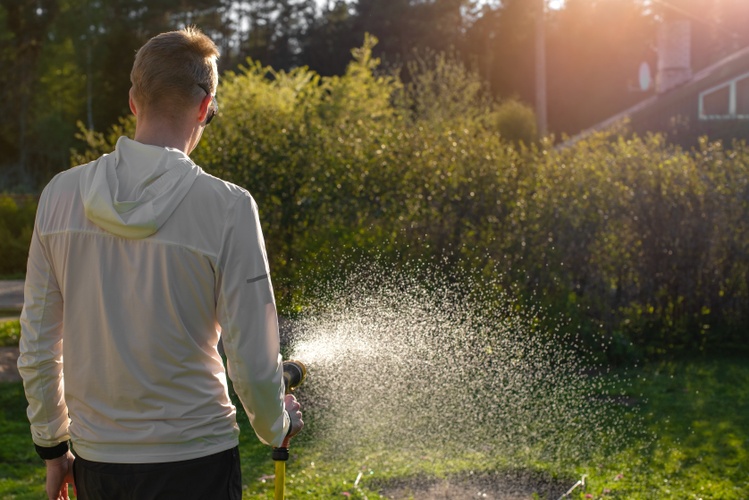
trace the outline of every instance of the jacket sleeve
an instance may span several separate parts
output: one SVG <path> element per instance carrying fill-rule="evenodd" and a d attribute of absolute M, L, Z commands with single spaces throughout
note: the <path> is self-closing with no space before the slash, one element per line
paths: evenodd
<path fill-rule="evenodd" d="M 280 447 L 289 427 L 289 418 L 284 409 L 284 393 L 283 372 L 276 309 L 266 252 L 256 204 L 249 194 L 245 193 L 235 201 L 225 224 L 222 246 L 217 259 L 217 311 L 227 363 L 228 375 L 258 437 L 264 444 Z"/>
<path fill-rule="evenodd" d="M 18 367 L 21 375 L 28 404 L 27 415 L 31 425 L 32 438 L 38 451 L 43 455 L 45 449 L 61 450 L 68 439 L 69 418 L 64 394 L 62 338 L 63 298 L 50 262 L 50 257 L 39 233 L 39 214 L 30 246 L 24 293 L 24 305 L 20 320 L 21 325 L 20 352 Z M 40 212 L 43 203 L 40 199 Z"/>

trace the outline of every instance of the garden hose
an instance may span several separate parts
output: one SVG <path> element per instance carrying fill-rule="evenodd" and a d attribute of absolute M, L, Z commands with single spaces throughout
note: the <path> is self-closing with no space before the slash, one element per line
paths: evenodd
<path fill-rule="evenodd" d="M 275 500 L 283 500 L 285 496 L 285 477 L 286 461 L 288 461 L 289 455 L 288 447 L 290 438 L 288 436 L 283 442 L 281 447 L 273 449 L 272 456 L 275 463 Z M 283 362 L 283 376 L 286 394 L 290 393 L 298 387 L 303 382 L 306 377 L 306 366 L 299 361 L 293 360 L 288 360 Z"/>
<path fill-rule="evenodd" d="M 288 438 L 280 448 L 274 448 L 272 456 L 275 463 L 275 500 L 283 500 L 285 497 L 285 465 L 289 457 L 288 444 Z"/>

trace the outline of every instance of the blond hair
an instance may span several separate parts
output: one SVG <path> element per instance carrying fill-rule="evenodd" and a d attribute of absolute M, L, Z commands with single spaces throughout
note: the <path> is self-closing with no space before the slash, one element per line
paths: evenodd
<path fill-rule="evenodd" d="M 174 119 L 179 118 L 188 106 L 205 97 L 206 93 L 215 94 L 218 83 L 218 75 L 216 61 L 220 54 L 214 42 L 196 27 L 188 27 L 181 30 L 162 33 L 152 38 L 137 51 L 130 77 L 133 90 L 133 98 L 143 112 L 147 113 L 154 112 Z"/>

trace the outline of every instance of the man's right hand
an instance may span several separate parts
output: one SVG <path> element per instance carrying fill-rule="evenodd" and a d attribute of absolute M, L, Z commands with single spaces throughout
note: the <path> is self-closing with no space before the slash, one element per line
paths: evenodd
<path fill-rule="evenodd" d="M 287 444 L 289 439 L 299 433 L 302 429 L 304 425 L 302 418 L 301 407 L 295 396 L 291 394 L 286 394 L 284 403 L 286 411 L 288 412 L 290 419 L 290 429 L 284 442 Z"/>

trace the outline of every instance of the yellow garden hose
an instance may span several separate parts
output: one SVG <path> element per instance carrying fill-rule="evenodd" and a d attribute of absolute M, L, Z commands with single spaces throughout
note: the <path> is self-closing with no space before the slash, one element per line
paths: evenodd
<path fill-rule="evenodd" d="M 273 449 L 272 456 L 275 463 L 275 500 L 284 500 L 285 496 L 285 483 L 286 461 L 288 461 L 289 455 L 288 447 L 290 439 L 288 436 L 283 442 L 281 447 Z M 286 394 L 290 393 L 300 385 L 306 377 L 306 368 L 304 364 L 298 361 L 291 360 L 283 362 L 283 375 L 285 386 Z"/>
<path fill-rule="evenodd" d="M 285 496 L 285 475 L 286 461 L 288 458 L 288 448 L 274 448 L 275 474 L 275 500 L 284 500 Z M 286 459 L 276 459 L 276 450 L 284 450 L 286 455 Z"/>

